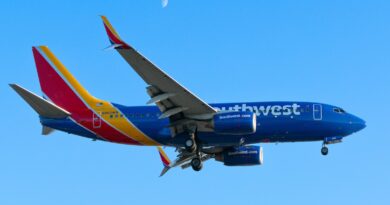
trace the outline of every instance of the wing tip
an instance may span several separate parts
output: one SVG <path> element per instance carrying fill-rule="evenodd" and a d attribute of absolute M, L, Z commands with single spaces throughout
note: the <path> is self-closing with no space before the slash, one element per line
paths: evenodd
<path fill-rule="evenodd" d="M 104 15 L 99 15 L 100 18 L 101 16 L 101 18 L 104 22 L 105 24 L 108 20 L 108 18 Z"/>
<path fill-rule="evenodd" d="M 106 16 L 104 15 L 100 15 L 101 19 L 102 19 L 103 23 L 104 26 L 108 37 L 111 44 L 116 46 L 114 47 L 116 48 L 129 48 L 129 47 L 121 38 Z"/>

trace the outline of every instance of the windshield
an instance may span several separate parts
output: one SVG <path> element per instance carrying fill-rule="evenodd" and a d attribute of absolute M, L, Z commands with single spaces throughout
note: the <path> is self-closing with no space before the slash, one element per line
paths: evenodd
<path fill-rule="evenodd" d="M 337 113 L 346 113 L 345 110 L 341 109 L 343 108 L 339 108 L 335 107 L 337 108 L 333 108 L 333 111 Z"/>

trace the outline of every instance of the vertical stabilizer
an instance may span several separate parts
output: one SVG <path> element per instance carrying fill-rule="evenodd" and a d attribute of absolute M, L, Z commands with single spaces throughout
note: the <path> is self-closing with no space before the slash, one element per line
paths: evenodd
<path fill-rule="evenodd" d="M 92 96 L 88 92 L 73 76 L 59 60 L 55 56 L 49 49 L 47 46 L 39 46 L 37 47 L 33 47 L 33 53 L 35 61 L 39 79 L 41 89 L 45 96 L 49 98 L 53 103 L 67 110 L 72 113 L 76 113 L 79 109 L 85 107 L 85 105 L 92 105 L 96 103 L 97 99 Z"/>

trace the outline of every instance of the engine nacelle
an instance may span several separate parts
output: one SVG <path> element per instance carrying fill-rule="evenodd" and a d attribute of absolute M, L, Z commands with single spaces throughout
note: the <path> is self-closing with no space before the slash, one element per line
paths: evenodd
<path fill-rule="evenodd" d="M 218 134 L 237 135 L 241 135 L 252 134 L 256 132 L 256 116 L 254 113 L 250 112 L 240 112 L 236 111 L 238 112 L 233 112 L 219 113 L 215 115 L 214 114 L 213 121 L 214 131 Z"/>
<path fill-rule="evenodd" d="M 215 157 L 216 160 L 224 163 L 224 165 L 229 166 L 242 166 L 259 165 L 263 164 L 263 151 L 262 147 L 256 146 L 243 146 L 239 147 L 233 147 L 225 150 L 221 153 L 217 154 Z"/>

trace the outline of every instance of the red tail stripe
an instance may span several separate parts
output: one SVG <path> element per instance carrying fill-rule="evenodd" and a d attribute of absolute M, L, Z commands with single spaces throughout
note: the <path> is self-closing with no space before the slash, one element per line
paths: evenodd
<path fill-rule="evenodd" d="M 33 52 L 39 77 L 41 88 L 44 93 L 57 105 L 63 108 L 71 113 L 71 117 L 79 123 L 88 129 L 93 131 L 105 139 L 112 142 L 127 144 L 134 144 L 139 145 L 140 143 L 131 139 L 125 135 L 116 130 L 102 120 L 101 128 L 95 129 L 92 123 L 93 113 L 84 103 L 74 92 L 65 81 L 57 72 L 52 66 L 41 54 L 38 49 L 34 47 Z"/>

